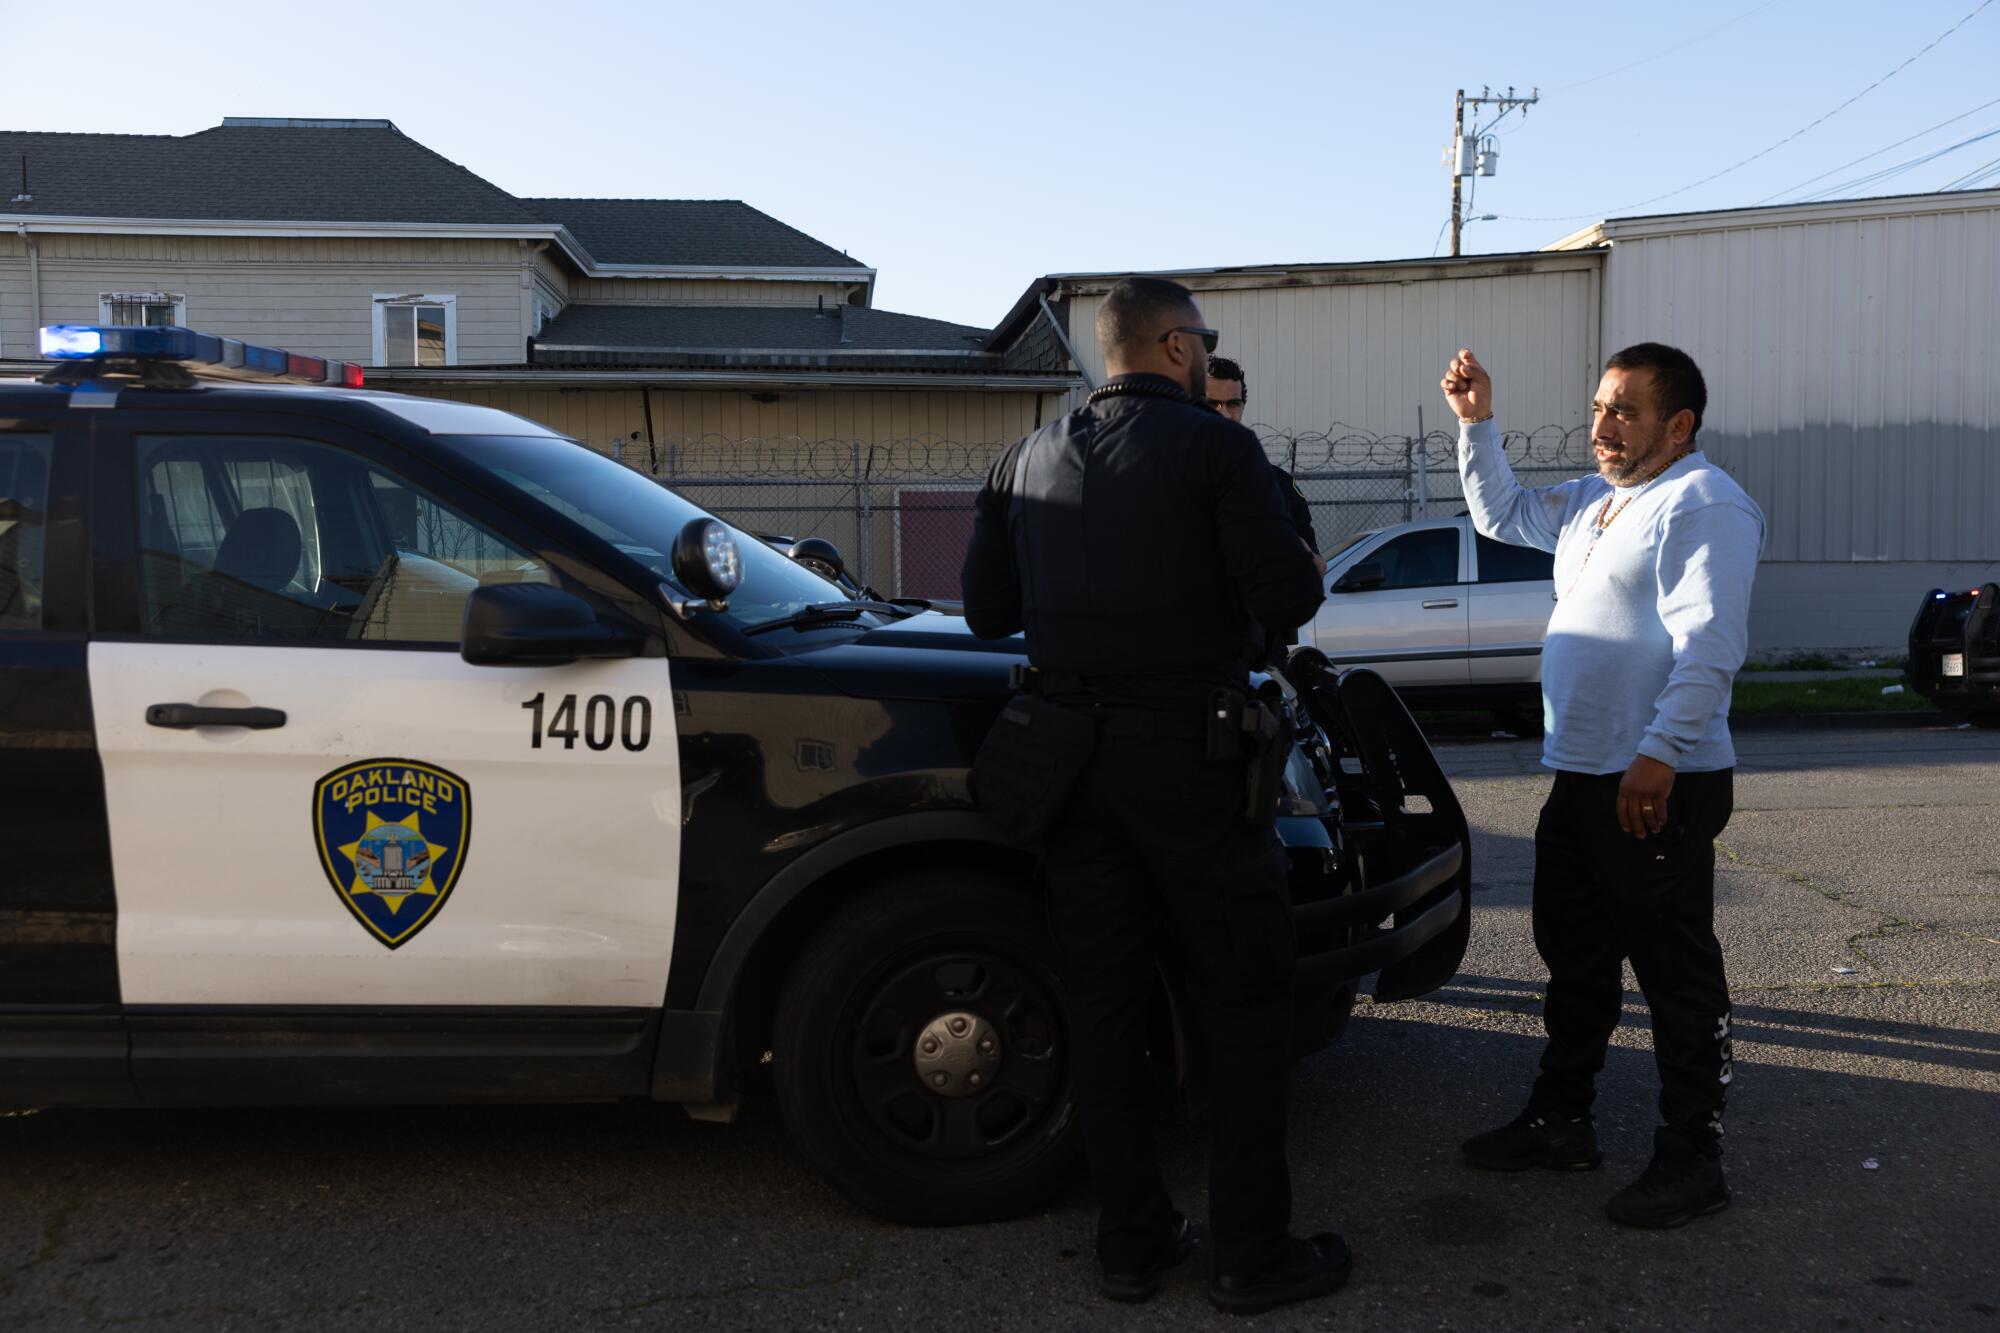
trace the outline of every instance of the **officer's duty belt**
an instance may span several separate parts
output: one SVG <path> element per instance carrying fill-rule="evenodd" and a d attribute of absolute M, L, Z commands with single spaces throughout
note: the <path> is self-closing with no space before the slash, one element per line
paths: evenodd
<path fill-rule="evenodd" d="M 1189 705 L 1182 709 L 1161 710 L 1116 706 L 1102 706 L 1102 721 L 1099 734 L 1134 739 L 1202 741 L 1207 735 L 1207 722 L 1198 705 Z"/>

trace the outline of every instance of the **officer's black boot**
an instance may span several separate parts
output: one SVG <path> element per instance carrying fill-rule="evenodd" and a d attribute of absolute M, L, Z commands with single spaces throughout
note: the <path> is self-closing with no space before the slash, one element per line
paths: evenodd
<path fill-rule="evenodd" d="M 1537 1167 L 1554 1170 L 1589 1170 L 1601 1165 L 1602 1157 L 1598 1149 L 1592 1123 L 1588 1116 L 1572 1119 L 1531 1108 L 1506 1125 L 1470 1139 L 1461 1146 L 1465 1157 L 1474 1166 L 1501 1171 L 1519 1171 Z"/>
<path fill-rule="evenodd" d="M 1285 1304 L 1330 1294 L 1346 1283 L 1352 1268 L 1351 1250 L 1340 1236 L 1329 1232 L 1307 1238 L 1287 1237 L 1280 1259 L 1273 1265 L 1255 1274 L 1215 1273 L 1208 1287 L 1209 1300 L 1219 1309 L 1235 1315 L 1251 1315 Z"/>
<path fill-rule="evenodd" d="M 1100 1252 L 1099 1291 L 1110 1299 L 1131 1303 L 1145 1302 L 1157 1292 L 1161 1274 L 1185 1261 L 1195 1244 L 1195 1232 L 1185 1215 L 1175 1212 L 1172 1219 L 1172 1229 L 1159 1248 L 1150 1255 L 1141 1256 L 1125 1254 L 1110 1255 Z"/>
<path fill-rule="evenodd" d="M 1711 1140 L 1705 1143 L 1685 1131 L 1667 1126 L 1655 1130 L 1655 1148 L 1652 1160 L 1638 1180 L 1614 1196 L 1605 1207 L 1608 1217 L 1621 1225 L 1646 1228 L 1672 1228 L 1727 1207 L 1730 1199 L 1720 1160 L 1719 1145 Z"/>

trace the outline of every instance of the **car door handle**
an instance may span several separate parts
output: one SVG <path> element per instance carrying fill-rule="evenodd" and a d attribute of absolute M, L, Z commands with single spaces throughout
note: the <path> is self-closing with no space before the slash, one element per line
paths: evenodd
<path fill-rule="evenodd" d="M 211 707 L 182 703 L 165 703 L 148 706 L 145 719 L 148 725 L 173 729 L 188 729 L 199 726 L 230 726 L 254 729 L 270 729 L 284 726 L 288 717 L 283 710 L 260 707 Z"/>
<path fill-rule="evenodd" d="M 1439 599 L 1422 601 L 1422 609 L 1445 609 L 1456 608 L 1459 604 L 1457 599 Z"/>

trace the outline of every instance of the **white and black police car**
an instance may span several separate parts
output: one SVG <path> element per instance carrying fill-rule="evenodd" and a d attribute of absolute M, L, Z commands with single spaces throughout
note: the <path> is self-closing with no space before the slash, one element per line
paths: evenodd
<path fill-rule="evenodd" d="M 657 1099 L 723 1120 L 765 1065 L 789 1127 L 808 1156 L 859 1204 L 891 1218 L 936 1223 L 995 1218 L 1035 1207 L 1076 1167 L 1063 992 L 1030 861 L 999 840 L 968 793 L 969 761 L 1006 698 L 1020 642 L 983 643 L 939 611 L 856 598 L 638 473 L 524 419 L 487 408 L 366 391 L 359 369 L 178 328 L 44 329 L 42 362 L 0 373 L 0 1108 Z M 1324 1044 L 1367 977 L 1385 1001 L 1434 990 L 1456 972 L 1470 925 L 1465 820 L 1421 735 L 1378 676 L 1334 670 L 1309 648 L 1255 686 L 1290 715 L 1299 735 L 1279 803 L 1300 935 L 1298 1048 Z M 1162 969 L 1157 1050 L 1200 1101 L 1203 1063 L 1171 965 Z"/>

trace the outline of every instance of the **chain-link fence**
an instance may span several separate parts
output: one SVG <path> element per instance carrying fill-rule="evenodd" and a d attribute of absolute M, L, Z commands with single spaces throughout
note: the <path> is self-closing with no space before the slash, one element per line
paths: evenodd
<path fill-rule="evenodd" d="M 886 442 L 704 436 L 613 446 L 620 461 L 673 487 L 690 500 L 749 533 L 785 538 L 822 537 L 838 546 L 854 579 L 886 596 L 955 598 L 976 493 L 1007 442 L 966 444 L 929 436 Z M 1409 520 L 1458 514 L 1464 507 L 1457 468 L 1455 436 L 1437 432 L 1421 438 L 1336 429 L 1292 436 L 1260 429 L 1268 457 L 1295 477 L 1310 506 L 1321 551 L 1335 550 L 1352 534 Z M 1506 452 L 1524 485 L 1546 485 L 1593 470 L 1587 427 L 1548 427 L 1505 435 Z"/>

